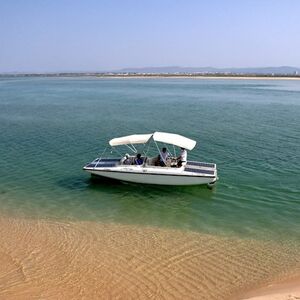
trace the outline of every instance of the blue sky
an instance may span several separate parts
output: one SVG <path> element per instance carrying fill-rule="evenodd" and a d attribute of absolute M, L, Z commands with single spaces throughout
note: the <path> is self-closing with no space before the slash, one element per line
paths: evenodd
<path fill-rule="evenodd" d="M 104 71 L 130 67 L 159 66 L 179 66 L 200 67 L 204 66 L 223 67 L 254 67 L 287 65 L 300 67 L 300 0 L 237 0 L 183 1 L 153 0 L 149 1 L 137 0 L 101 0 L 72 0 L 0 0 L 0 72 Z"/>

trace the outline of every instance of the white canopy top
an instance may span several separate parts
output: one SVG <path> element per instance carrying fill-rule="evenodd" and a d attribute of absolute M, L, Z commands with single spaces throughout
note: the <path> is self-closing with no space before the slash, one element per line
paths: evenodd
<path fill-rule="evenodd" d="M 148 142 L 151 137 L 153 137 L 153 140 L 156 141 L 175 145 L 186 149 L 191 150 L 195 147 L 196 143 L 196 141 L 190 139 L 180 135 L 176 134 L 161 132 L 156 132 L 152 134 L 138 134 L 115 138 L 109 141 L 110 146 L 116 146 L 130 144 L 144 144 Z"/>
<path fill-rule="evenodd" d="M 191 150 L 195 147 L 196 143 L 196 141 L 190 139 L 180 135 L 176 134 L 160 132 L 155 132 L 153 135 L 153 139 L 156 141 L 175 145 L 186 149 Z"/>
<path fill-rule="evenodd" d="M 151 138 L 153 134 L 134 134 L 136 135 L 132 135 L 116 138 L 115 138 L 109 141 L 110 146 L 116 146 L 130 144 L 142 144 L 147 143 L 150 138 Z"/>

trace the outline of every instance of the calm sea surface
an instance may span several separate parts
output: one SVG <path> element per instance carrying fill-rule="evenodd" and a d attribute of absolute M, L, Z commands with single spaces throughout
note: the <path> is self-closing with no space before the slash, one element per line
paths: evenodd
<path fill-rule="evenodd" d="M 61 220 L 82 220 L 174 228 L 223 235 L 283 241 L 295 241 L 300 238 L 300 81 L 160 79 L 27 78 L 1 78 L 0 83 L 0 214 L 27 218 Z M 189 154 L 189 158 L 217 163 L 220 180 L 215 188 L 209 191 L 206 186 L 186 187 L 170 187 L 146 186 L 108 181 L 95 181 L 82 171 L 82 166 L 99 155 L 110 138 L 136 133 L 147 133 L 161 131 L 179 133 L 198 141 L 196 148 Z"/>

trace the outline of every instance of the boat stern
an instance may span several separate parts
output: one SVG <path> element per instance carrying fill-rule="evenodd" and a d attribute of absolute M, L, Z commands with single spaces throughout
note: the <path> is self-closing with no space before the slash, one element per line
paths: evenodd
<path fill-rule="evenodd" d="M 184 169 L 185 172 L 187 172 L 199 175 L 199 176 L 207 178 L 208 184 L 212 185 L 215 184 L 218 179 L 219 179 L 217 173 L 217 165 L 214 163 L 210 163 L 194 161 L 188 161 Z"/>

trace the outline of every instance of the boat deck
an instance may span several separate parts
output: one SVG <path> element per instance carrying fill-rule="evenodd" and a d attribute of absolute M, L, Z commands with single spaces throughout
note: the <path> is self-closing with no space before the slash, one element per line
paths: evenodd
<path fill-rule="evenodd" d="M 206 175 L 216 176 L 216 164 L 203 162 L 193 161 L 187 161 L 187 163 L 183 171 L 190 173 L 194 173 Z M 117 158 L 103 158 L 101 159 L 97 158 L 92 162 L 86 165 L 84 168 L 89 169 L 96 169 L 120 167 L 122 166 L 125 167 L 132 167 L 135 165 L 122 165 L 121 163 L 121 159 Z M 164 170 L 170 169 L 175 171 L 177 168 L 164 167 L 156 166 L 144 165 L 146 166 L 136 166 L 138 167 L 151 168 L 151 169 L 155 168 L 156 169 Z"/>
<path fill-rule="evenodd" d="M 187 161 L 187 163 L 184 169 L 184 171 L 188 172 L 204 174 L 213 175 L 215 175 L 216 171 L 216 164 L 203 162 L 191 161 Z"/>

